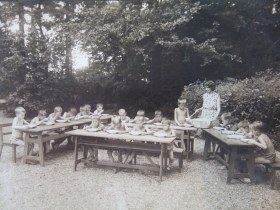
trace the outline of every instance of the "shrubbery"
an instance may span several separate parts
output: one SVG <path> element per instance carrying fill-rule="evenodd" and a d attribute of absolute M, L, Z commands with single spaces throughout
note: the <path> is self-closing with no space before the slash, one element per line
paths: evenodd
<path fill-rule="evenodd" d="M 276 73 L 269 70 L 257 74 L 250 79 L 238 80 L 231 78 L 227 78 L 222 81 L 215 81 L 217 85 L 216 90 L 221 95 L 221 113 L 230 111 L 241 120 L 246 119 L 250 121 L 260 120 L 266 123 L 267 125 L 268 132 L 280 135 L 280 91 L 279 93 L 280 85 L 280 73 Z M 198 81 L 187 86 L 188 104 L 191 114 L 197 108 L 202 107 L 202 96 L 205 91 L 203 86 L 206 81 L 202 82 Z"/>

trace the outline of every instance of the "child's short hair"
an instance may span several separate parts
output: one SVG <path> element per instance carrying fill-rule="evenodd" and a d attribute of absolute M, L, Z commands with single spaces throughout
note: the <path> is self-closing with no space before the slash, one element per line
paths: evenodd
<path fill-rule="evenodd" d="M 263 122 L 259 121 L 255 121 L 251 124 L 250 128 L 254 130 L 259 130 L 260 132 L 264 132 L 265 128 L 265 124 Z"/>
<path fill-rule="evenodd" d="M 143 110 L 138 110 L 137 112 L 137 116 L 145 116 L 145 111 Z"/>
<path fill-rule="evenodd" d="M 76 108 L 72 107 L 69 108 L 69 113 L 70 111 L 73 115 L 77 115 L 77 111 Z"/>
<path fill-rule="evenodd" d="M 249 124 L 250 125 L 248 121 L 247 120 L 243 120 L 244 121 L 240 121 L 238 124 L 238 128 L 249 128 Z"/>
<path fill-rule="evenodd" d="M 178 105 L 181 104 L 186 104 L 186 99 L 180 99 L 182 98 L 178 99 Z"/>
<path fill-rule="evenodd" d="M 118 115 L 126 113 L 125 109 L 119 109 L 118 113 L 120 114 Z"/>
<path fill-rule="evenodd" d="M 39 110 L 38 115 L 39 116 L 47 116 L 47 112 L 44 110 Z"/>
<path fill-rule="evenodd" d="M 101 103 L 97 103 L 96 108 L 97 106 L 97 108 L 101 106 L 102 108 L 103 106 L 103 104 Z"/>
<path fill-rule="evenodd" d="M 163 118 L 162 123 L 162 124 L 166 123 L 170 125 L 171 125 L 171 120 L 167 118 Z"/>
<path fill-rule="evenodd" d="M 100 121 L 100 116 L 96 114 L 94 114 L 94 116 L 93 114 L 91 118 L 93 119 L 91 120 L 96 119 L 99 121 Z"/>
<path fill-rule="evenodd" d="M 91 105 L 89 104 L 85 104 L 84 107 L 88 106 L 91 107 Z"/>
<path fill-rule="evenodd" d="M 228 124 L 232 124 L 230 125 L 238 123 L 240 120 L 239 119 L 235 117 L 235 118 L 230 119 Z"/>
<path fill-rule="evenodd" d="M 60 106 L 56 106 L 54 109 L 54 111 L 62 111 L 62 108 Z"/>
<path fill-rule="evenodd" d="M 17 107 L 16 109 L 15 107 L 15 112 L 16 114 L 20 114 L 22 112 L 26 113 L 26 110 L 22 107 Z"/>
<path fill-rule="evenodd" d="M 162 115 L 162 112 L 160 110 L 156 110 L 155 113 L 155 115 Z"/>
<path fill-rule="evenodd" d="M 227 120 L 231 118 L 231 112 L 225 112 L 227 113 L 223 113 L 221 116 L 221 118 L 225 118 L 223 119 Z"/>
<path fill-rule="evenodd" d="M 120 123 L 121 123 L 121 118 L 118 116 L 114 115 L 113 117 L 112 115 L 111 121 L 113 124 Z"/>

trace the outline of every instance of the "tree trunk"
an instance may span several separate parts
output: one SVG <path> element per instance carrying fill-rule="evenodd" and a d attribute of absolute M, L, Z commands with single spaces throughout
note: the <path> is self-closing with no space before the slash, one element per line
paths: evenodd
<path fill-rule="evenodd" d="M 72 73 L 72 46 L 71 42 L 70 31 L 68 31 L 68 33 L 66 35 L 66 62 L 65 60 L 66 64 L 66 74 L 68 74 L 68 75 Z M 67 25 L 68 24 L 70 20 L 69 13 L 70 13 L 69 2 L 68 0 L 66 2 L 66 17 L 65 21 Z"/>

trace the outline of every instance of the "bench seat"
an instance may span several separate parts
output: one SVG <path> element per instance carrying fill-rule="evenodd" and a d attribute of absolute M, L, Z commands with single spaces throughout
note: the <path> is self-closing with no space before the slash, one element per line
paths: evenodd
<path fill-rule="evenodd" d="M 266 164 L 264 164 L 266 168 L 267 173 L 268 171 L 268 167 L 271 171 L 271 186 L 270 186 L 272 190 L 274 188 L 275 182 L 276 170 L 280 170 L 280 158 L 276 157 L 276 159 L 274 163 Z"/>

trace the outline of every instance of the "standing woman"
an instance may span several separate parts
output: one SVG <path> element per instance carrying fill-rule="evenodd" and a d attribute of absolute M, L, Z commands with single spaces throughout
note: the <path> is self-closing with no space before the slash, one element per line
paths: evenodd
<path fill-rule="evenodd" d="M 209 81 L 205 83 L 206 91 L 205 95 L 204 93 L 203 96 L 203 106 L 195 111 L 195 112 L 202 111 L 200 117 L 200 118 L 209 119 L 213 121 L 216 120 L 219 114 L 221 109 L 220 102 L 220 95 L 217 93 L 215 91 L 216 86 L 214 82 L 213 81 Z"/>

